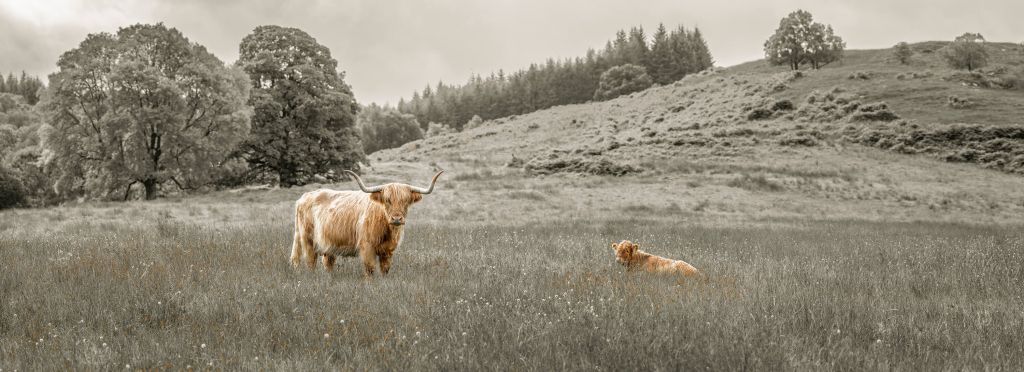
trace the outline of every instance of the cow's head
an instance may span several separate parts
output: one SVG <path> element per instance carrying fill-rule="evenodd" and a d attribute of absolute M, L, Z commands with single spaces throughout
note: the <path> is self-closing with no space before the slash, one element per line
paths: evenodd
<path fill-rule="evenodd" d="M 616 255 L 616 260 L 623 264 L 628 264 L 632 261 L 633 257 L 639 249 L 639 245 L 628 240 L 624 240 L 619 243 L 612 243 L 611 246 Z"/>
<path fill-rule="evenodd" d="M 370 198 L 374 203 L 378 203 L 383 206 L 389 223 L 394 226 L 399 226 L 404 225 L 406 216 L 409 206 L 421 200 L 422 196 L 432 192 L 439 177 L 444 171 L 440 171 L 433 176 L 430 186 L 427 188 L 418 187 L 400 183 L 391 183 L 369 187 L 364 184 L 359 176 L 353 172 L 346 170 L 345 172 L 352 176 L 356 181 L 362 191 L 370 194 Z"/>

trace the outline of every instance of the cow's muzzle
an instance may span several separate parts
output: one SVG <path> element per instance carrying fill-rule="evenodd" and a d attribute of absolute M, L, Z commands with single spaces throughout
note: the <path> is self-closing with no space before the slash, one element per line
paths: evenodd
<path fill-rule="evenodd" d="M 391 224 L 391 225 L 396 226 L 400 226 L 404 225 L 404 220 L 400 219 L 392 219 Z"/>

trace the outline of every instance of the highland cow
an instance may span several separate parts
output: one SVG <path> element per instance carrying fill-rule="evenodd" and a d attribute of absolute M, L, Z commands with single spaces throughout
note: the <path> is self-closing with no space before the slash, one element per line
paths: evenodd
<path fill-rule="evenodd" d="M 409 206 L 421 200 L 422 196 L 431 193 L 442 171 L 434 175 L 428 189 L 399 183 L 390 183 L 368 188 L 357 175 L 350 171 L 344 171 L 355 179 L 361 191 L 342 191 L 322 189 L 305 193 L 296 201 L 293 245 L 290 259 L 293 266 L 299 266 L 302 259 L 310 269 L 315 269 L 317 257 L 323 256 L 323 266 L 328 271 L 332 271 L 337 256 L 360 257 L 367 278 L 372 277 L 378 260 L 382 276 L 389 272 L 393 253 L 401 243 L 406 216 Z"/>
<path fill-rule="evenodd" d="M 619 243 L 612 243 L 611 246 L 615 253 L 617 261 L 627 267 L 627 270 L 635 270 L 640 269 L 649 272 L 656 273 L 679 274 L 688 278 L 702 278 L 703 276 L 698 270 L 688 263 L 681 260 L 675 260 L 653 255 L 643 251 L 639 250 L 639 245 L 628 240 L 624 240 Z"/>

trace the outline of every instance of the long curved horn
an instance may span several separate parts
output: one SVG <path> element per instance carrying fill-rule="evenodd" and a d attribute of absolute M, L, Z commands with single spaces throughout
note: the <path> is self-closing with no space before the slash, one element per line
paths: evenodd
<path fill-rule="evenodd" d="M 420 187 L 410 186 L 410 189 L 413 191 L 424 195 L 429 194 L 433 191 L 436 183 L 439 177 L 444 171 L 443 169 L 433 176 L 431 183 L 429 187 L 425 189 Z"/>
<path fill-rule="evenodd" d="M 361 190 L 366 193 L 373 193 L 378 192 L 382 190 L 384 186 L 382 185 L 370 187 L 365 186 L 360 177 L 355 173 L 349 170 L 344 170 L 344 172 L 352 176 L 358 184 Z"/>

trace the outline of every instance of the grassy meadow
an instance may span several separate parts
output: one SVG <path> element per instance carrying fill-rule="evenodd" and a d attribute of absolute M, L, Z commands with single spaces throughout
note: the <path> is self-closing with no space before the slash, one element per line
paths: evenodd
<path fill-rule="evenodd" d="M 248 220 L 235 220 L 224 211 L 182 219 L 205 202 L 200 199 L 154 205 L 141 203 L 113 206 L 97 205 L 58 209 L 62 214 L 90 214 L 47 223 L 45 211 L 10 211 L 0 214 L 0 363 L 2 370 L 111 369 L 238 369 L 305 370 L 398 369 L 487 370 L 683 370 L 852 370 L 875 369 L 950 370 L 1015 370 L 1024 367 L 1024 267 L 1024 234 L 1020 228 L 934 222 L 869 222 L 848 220 L 752 219 L 745 223 L 704 224 L 693 218 L 613 215 L 591 220 L 571 218 L 533 222 L 443 223 L 426 217 L 447 206 L 429 202 L 414 207 L 406 237 L 390 276 L 365 283 L 357 260 L 342 260 L 334 274 L 291 269 L 287 261 L 291 233 L 286 201 L 266 210 L 236 206 Z M 627 237 L 652 253 L 687 260 L 709 275 L 707 284 L 678 283 L 668 278 L 626 272 L 614 262 L 609 242 Z"/>

